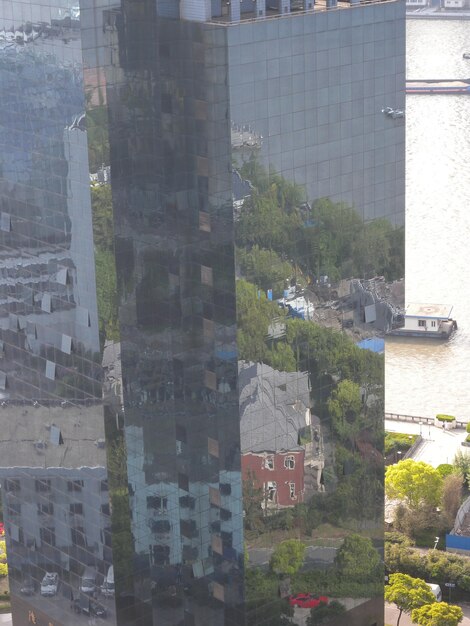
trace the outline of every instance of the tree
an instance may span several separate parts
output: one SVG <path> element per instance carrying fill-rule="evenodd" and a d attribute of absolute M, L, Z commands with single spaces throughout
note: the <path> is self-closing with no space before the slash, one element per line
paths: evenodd
<path fill-rule="evenodd" d="M 453 526 L 455 518 L 462 501 L 463 486 L 464 478 L 459 474 L 450 474 L 444 478 L 442 494 L 442 505 L 444 517 L 446 522 L 449 527 Z"/>
<path fill-rule="evenodd" d="M 306 626 L 315 626 L 327 623 L 333 623 L 330 621 L 334 616 L 343 614 L 346 610 L 346 608 L 343 604 L 336 600 L 333 600 L 327 604 L 322 603 L 311 610 L 310 615 L 307 619 Z"/>
<path fill-rule="evenodd" d="M 93 225 L 93 231 L 94 245 L 99 248 L 105 250 L 114 250 L 114 244 L 113 209 L 111 187 L 109 184 L 91 186 L 92 217 Z"/>
<path fill-rule="evenodd" d="M 282 542 L 275 548 L 270 561 L 270 569 L 276 573 L 280 574 L 293 575 L 299 570 L 303 563 L 305 551 L 305 545 L 301 542 L 295 539 L 290 539 Z"/>
<path fill-rule="evenodd" d="M 391 573 L 403 573 L 413 577 L 422 578 L 427 578 L 427 573 L 425 565 L 420 553 L 405 545 L 395 543 L 392 544 L 385 542 L 385 563 L 387 570 Z"/>
<path fill-rule="evenodd" d="M 0 577 L 2 577 L 7 576 L 8 572 L 7 558 L 6 551 L 6 543 L 3 539 L 1 542 L 0 540 Z"/>
<path fill-rule="evenodd" d="M 386 495 L 391 499 L 403 499 L 411 510 L 417 510 L 421 505 L 426 504 L 432 506 L 439 504 L 443 481 L 442 477 L 436 469 L 429 465 L 421 461 L 415 461 L 411 459 L 407 459 L 396 464 L 388 466 L 386 470 L 385 483 Z"/>
<path fill-rule="evenodd" d="M 360 389 L 359 385 L 349 380 L 344 380 L 339 383 L 337 387 L 333 392 L 327 404 L 333 423 L 335 430 L 342 439 L 352 439 L 357 433 L 360 426 L 358 418 L 362 407 Z"/>
<path fill-rule="evenodd" d="M 365 581 L 372 580 L 377 574 L 380 563 L 380 557 L 377 551 L 374 547 L 370 539 L 356 534 L 353 534 L 345 538 L 335 557 L 335 564 L 340 574 L 346 578 L 350 578 L 356 581 Z"/>
<path fill-rule="evenodd" d="M 436 468 L 444 480 L 447 476 L 448 476 L 456 473 L 455 468 L 452 464 L 446 463 L 442 464 L 441 464 Z"/>
<path fill-rule="evenodd" d="M 435 535 L 439 534 L 442 524 L 442 519 L 435 506 L 427 503 L 423 503 L 416 509 L 410 509 L 401 502 L 396 508 L 394 512 L 394 527 L 416 541 L 422 543 L 423 541 L 429 545 L 429 541 L 434 540 Z"/>
<path fill-rule="evenodd" d="M 262 526 L 263 511 L 262 506 L 264 499 L 263 488 L 258 486 L 256 482 L 256 475 L 249 469 L 246 479 L 243 482 L 243 496 L 244 520 L 245 526 L 247 530 L 259 530 Z"/>
<path fill-rule="evenodd" d="M 415 609 L 435 603 L 435 598 L 429 587 L 424 580 L 417 578 L 413 578 L 409 575 L 398 573 L 390 574 L 389 583 L 385 588 L 385 592 L 384 596 L 386 601 L 395 604 L 399 610 L 399 615 L 397 621 L 398 626 L 403 612 L 410 614 Z"/>
<path fill-rule="evenodd" d="M 248 568 L 245 573 L 246 613 L 247 621 L 246 619 L 247 626 L 257 626 L 261 624 L 268 626 L 288 626 L 293 624 L 290 618 L 294 614 L 294 610 L 284 598 L 279 597 L 279 580 L 277 576 L 270 572 L 263 571 L 258 568 Z"/>
<path fill-rule="evenodd" d="M 294 275 L 294 270 L 290 263 L 281 259 L 277 253 L 271 250 L 265 250 L 256 245 L 249 250 L 241 248 L 237 248 L 237 258 L 243 276 L 263 290 L 274 289 L 274 297 L 281 297 L 287 281 Z"/>
<path fill-rule="evenodd" d="M 370 278 L 378 274 L 383 275 L 390 261 L 390 234 L 393 228 L 389 221 L 385 219 L 378 219 L 367 224 L 360 232 L 355 240 L 353 256 L 357 274 L 362 277 Z"/>
<path fill-rule="evenodd" d="M 463 620 L 463 611 L 459 606 L 453 605 L 443 602 L 435 602 L 435 603 L 425 605 L 412 611 L 412 621 L 420 626 L 456 626 Z"/>
<path fill-rule="evenodd" d="M 454 457 L 453 464 L 457 470 L 463 477 L 467 483 L 470 475 L 470 455 L 466 452 L 459 450 Z"/>
<path fill-rule="evenodd" d="M 291 346 L 286 343 L 270 341 L 272 347 L 268 347 L 267 338 L 269 325 L 275 321 L 283 322 L 286 314 L 273 302 L 269 301 L 263 293 L 259 293 L 256 286 L 244 280 L 238 280 L 236 284 L 237 310 L 237 320 L 238 324 L 237 339 L 240 360 L 262 362 L 282 371 L 293 371 L 297 370 L 295 357 Z"/>
<path fill-rule="evenodd" d="M 104 339 L 119 341 L 119 324 L 117 316 L 117 284 L 114 251 L 113 207 L 110 185 L 96 185 L 91 187 L 91 192 L 93 223 L 93 233 L 95 249 L 96 273 L 96 284 L 98 311 L 101 338 L 104 345 Z"/>
<path fill-rule="evenodd" d="M 236 284 L 237 308 L 238 338 L 239 359 L 257 362 L 265 362 L 267 351 L 266 337 L 270 323 L 281 315 L 281 311 L 275 303 L 268 301 L 264 294 L 259 294 L 256 286 L 244 280 L 238 280 Z"/>

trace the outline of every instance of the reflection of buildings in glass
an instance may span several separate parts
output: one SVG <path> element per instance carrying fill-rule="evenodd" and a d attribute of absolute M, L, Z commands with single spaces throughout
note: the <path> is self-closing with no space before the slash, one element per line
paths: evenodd
<path fill-rule="evenodd" d="M 2 413 L 12 440 L 5 478 L 21 480 L 21 493 L 5 492 L 10 560 L 28 558 L 42 571 L 47 562 L 78 575 L 90 564 L 103 576 L 110 561 L 106 492 L 101 492 L 106 438 L 115 540 L 119 548 L 114 557 L 118 609 L 122 624 L 243 624 L 246 598 L 259 600 L 251 576 L 244 591 L 243 515 L 248 529 L 248 477 L 257 474 L 253 492 L 261 492 L 254 522 L 262 546 L 301 534 L 289 521 L 315 497 L 320 505 L 342 479 L 337 469 L 343 462 L 345 481 L 375 450 L 368 424 L 352 437 L 352 451 L 330 426 L 327 399 L 343 373 L 324 359 L 314 373 L 315 351 L 299 363 L 304 344 L 293 347 L 289 374 L 279 364 L 249 363 L 239 373 L 236 316 L 234 222 L 258 200 L 269 168 L 303 194 L 302 206 L 295 200 L 289 211 L 307 223 L 312 201 L 325 196 L 354 204 L 361 218 L 388 217 L 393 224 L 403 223 L 404 125 L 381 114 L 383 104 L 403 108 L 404 52 L 404 15 L 399 2 L 302 4 L 295 2 L 144 2 L 88 0 L 80 5 L 68 0 L 52 11 L 50 24 L 39 29 L 22 22 L 0 31 L 0 71 L 4 77 L 6 103 L 0 112 L 2 153 L 6 155 L 2 170 L 0 322 L 3 351 L 0 386 L 9 403 Z M 74 621 L 60 594 L 48 600 L 47 611 L 60 624 Z M 269 196 L 268 214 L 286 199 L 268 178 L 262 202 Z M 294 237 L 280 253 L 270 241 L 268 247 L 289 264 L 301 245 Z M 68 489 L 68 472 L 91 493 L 83 501 Z M 308 279 L 321 269 L 296 263 L 295 279 Z M 32 486 L 35 465 L 50 494 Z M 380 608 L 373 607 L 360 626 L 380 620 Z M 25 517 L 49 519 L 39 534 Z M 85 520 L 64 530 L 62 514 Z M 255 612 L 247 620 L 260 626 L 269 617 Z M 31 1 L 33 23 L 46 5 Z M 260 604 L 278 606 L 277 594 L 259 599 Z M 320 376 L 319 394 L 310 393 L 310 382 Z M 322 247 L 311 241 L 303 254 Z M 239 172 L 248 163 L 256 176 Z M 90 202 L 90 179 L 97 191 Z M 26 599 L 36 609 L 41 598 Z M 91 235 L 93 208 L 95 243 Z"/>
<path fill-rule="evenodd" d="M 3 511 L 6 533 L 13 612 L 19 619 L 25 606 L 43 611 L 60 625 L 80 623 L 81 617 L 71 609 L 71 601 L 80 597 L 81 578 L 87 567 L 96 572 L 96 591 L 103 582 L 112 560 L 110 511 L 103 430 L 103 410 L 101 404 L 84 406 L 46 402 L 42 404 L 10 400 L 1 409 L 0 418 L 1 428 L 5 436 L 1 443 Z M 41 582 L 46 572 L 57 573 L 59 584 L 57 590 L 49 592 L 41 588 Z M 110 618 L 114 611 L 112 597 L 103 601 Z"/>
<path fill-rule="evenodd" d="M 220 483 L 209 484 L 209 490 L 203 482 L 191 480 L 184 486 L 162 480 L 151 484 L 145 476 L 145 450 L 147 442 L 143 438 L 143 430 L 130 425 L 126 430 L 126 438 L 129 458 L 135 460 L 140 459 L 142 463 L 140 474 L 134 464 L 130 483 L 131 505 L 136 525 L 149 526 L 151 534 L 151 562 L 155 567 L 155 583 L 159 581 L 158 566 L 187 563 L 194 578 L 198 579 L 207 567 L 213 568 L 210 562 L 210 557 L 213 551 L 221 555 L 232 553 L 235 559 L 242 549 L 241 527 L 233 523 L 232 518 L 238 514 L 237 506 L 241 495 L 240 479 L 238 472 L 221 472 Z M 148 549 L 148 535 L 143 535 L 136 544 L 135 548 L 138 553 Z M 175 450 L 177 455 L 184 454 L 185 443 L 178 441 Z"/>
<path fill-rule="evenodd" d="M 96 572 L 96 591 L 103 582 L 112 560 L 110 508 L 107 479 L 94 255 L 89 180 L 87 135 L 83 125 L 84 95 L 80 75 L 81 51 L 77 34 L 78 12 L 72 6 L 67 14 L 59 6 L 49 25 L 34 29 L 18 20 L 15 39 L 0 48 L 0 73 L 7 101 L 0 114 L 0 140 L 4 166 L 0 188 L 2 215 L 0 233 L 0 330 L 2 346 L 1 381 L 3 403 L 0 415 L 2 438 L 1 464 L 2 490 L 14 623 L 26 623 L 31 613 L 56 624 L 71 625 L 83 621 L 81 613 L 106 612 L 114 622 L 114 598 L 104 598 L 100 609 L 80 598 L 81 578 L 87 567 Z M 53 585 L 40 584 L 49 571 Z"/>
<path fill-rule="evenodd" d="M 281 509 L 306 501 L 314 488 L 318 489 L 323 463 L 323 458 L 319 446 L 314 447 L 312 443 L 312 431 L 319 438 L 320 427 L 312 425 L 312 417 L 310 413 L 310 387 L 307 373 L 277 371 L 266 365 L 249 363 L 241 363 L 239 375 L 241 433 L 242 467 L 243 479 L 253 481 L 255 487 L 263 490 L 263 500 L 260 506 L 272 509 Z"/>

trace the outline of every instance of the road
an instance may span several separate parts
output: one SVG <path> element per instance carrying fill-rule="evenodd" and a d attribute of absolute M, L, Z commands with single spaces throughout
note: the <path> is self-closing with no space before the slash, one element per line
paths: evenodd
<path fill-rule="evenodd" d="M 399 612 L 395 605 L 391 605 L 386 603 L 385 606 L 385 624 L 388 625 L 395 626 L 398 618 Z M 470 626 L 470 605 L 466 604 L 462 604 L 461 607 L 464 613 L 464 617 L 462 621 L 458 626 Z M 411 620 L 410 616 L 404 613 L 403 612 L 400 622 L 400 626 L 415 626 Z"/>
<path fill-rule="evenodd" d="M 417 461 L 423 461 L 435 467 L 444 463 L 452 463 L 455 456 L 456 452 L 460 450 L 464 451 L 468 449 L 461 446 L 461 442 L 465 440 L 467 434 L 463 429 L 445 430 L 430 425 L 394 420 L 385 420 L 385 431 L 422 435 L 424 441 L 412 458 Z"/>
<path fill-rule="evenodd" d="M 305 554 L 306 569 L 311 569 L 313 564 L 316 568 L 321 568 L 333 564 L 337 548 L 329 547 L 307 546 Z M 249 555 L 250 565 L 260 567 L 267 566 L 274 549 L 275 548 L 259 548 L 255 549 L 249 549 Z"/>

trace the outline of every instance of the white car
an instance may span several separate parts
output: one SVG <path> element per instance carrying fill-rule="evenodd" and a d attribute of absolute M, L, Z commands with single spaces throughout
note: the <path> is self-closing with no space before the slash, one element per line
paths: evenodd
<path fill-rule="evenodd" d="M 101 593 L 106 597 L 111 597 L 115 595 L 114 576 L 114 572 L 113 565 L 111 565 L 108 570 L 106 578 L 101 588 Z"/>
<path fill-rule="evenodd" d="M 59 579 L 58 573 L 54 572 L 46 572 L 46 573 L 41 582 L 40 592 L 42 596 L 48 596 L 50 597 L 56 595 L 58 589 Z"/>

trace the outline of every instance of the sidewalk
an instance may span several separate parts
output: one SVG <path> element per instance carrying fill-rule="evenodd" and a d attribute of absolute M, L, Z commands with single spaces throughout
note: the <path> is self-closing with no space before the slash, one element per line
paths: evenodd
<path fill-rule="evenodd" d="M 418 449 L 412 458 L 417 461 L 423 461 L 435 467 L 444 463 L 452 463 L 456 453 L 460 450 L 470 453 L 470 449 L 461 446 L 461 442 L 465 440 L 467 433 L 463 429 L 449 430 L 445 430 L 430 425 L 394 420 L 385 420 L 385 431 L 422 435 L 423 440 L 422 445 Z"/>

